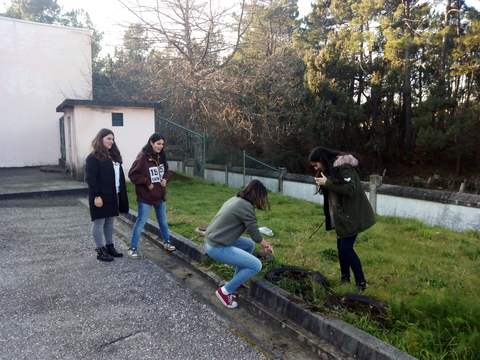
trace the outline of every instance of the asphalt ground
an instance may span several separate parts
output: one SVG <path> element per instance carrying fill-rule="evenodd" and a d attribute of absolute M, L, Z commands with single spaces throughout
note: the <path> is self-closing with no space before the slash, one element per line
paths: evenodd
<path fill-rule="evenodd" d="M 87 185 L 71 180 L 67 174 L 40 172 L 40 168 L 0 168 L 0 359 L 286 359 L 319 359 L 302 345 L 302 341 L 281 329 L 286 327 L 280 323 L 275 326 L 251 312 L 247 302 L 247 293 L 239 294 L 239 308 L 227 309 L 220 304 L 214 293 L 218 285 L 199 275 L 179 256 L 159 248 L 142 237 L 139 249 L 143 256 L 137 260 L 127 259 L 126 254 L 131 228 L 120 221 L 115 221 L 115 246 L 126 255 L 109 263 L 97 261 L 91 234 L 91 223 L 84 193 Z"/>

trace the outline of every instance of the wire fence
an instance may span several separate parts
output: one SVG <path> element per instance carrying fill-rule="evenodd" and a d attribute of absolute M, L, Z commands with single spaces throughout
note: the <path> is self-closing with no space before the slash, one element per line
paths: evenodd
<path fill-rule="evenodd" d="M 184 127 L 160 116 L 156 115 L 156 130 L 167 138 L 166 140 L 169 158 L 174 158 L 181 159 L 183 163 L 194 167 L 194 175 L 205 178 L 205 170 L 206 164 L 224 166 L 229 163 L 229 166 L 243 168 L 243 173 L 247 169 L 251 169 L 275 171 L 280 170 L 248 155 L 244 152 L 205 135 Z"/>

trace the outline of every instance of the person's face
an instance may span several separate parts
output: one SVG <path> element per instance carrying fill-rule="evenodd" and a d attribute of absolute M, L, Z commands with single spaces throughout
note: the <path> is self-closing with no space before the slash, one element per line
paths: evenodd
<path fill-rule="evenodd" d="M 110 135 L 107 135 L 102 139 L 104 147 L 108 150 L 110 150 L 114 143 L 114 135 L 112 134 L 108 134 Z"/>
<path fill-rule="evenodd" d="M 318 171 L 318 170 L 323 171 L 323 168 L 321 163 L 319 162 L 311 162 L 311 164 L 314 168 L 314 169 Z"/>
<path fill-rule="evenodd" d="M 164 146 L 164 141 L 165 140 L 161 139 L 155 142 L 150 141 L 150 145 L 151 145 L 154 152 L 156 153 L 160 153 Z"/>

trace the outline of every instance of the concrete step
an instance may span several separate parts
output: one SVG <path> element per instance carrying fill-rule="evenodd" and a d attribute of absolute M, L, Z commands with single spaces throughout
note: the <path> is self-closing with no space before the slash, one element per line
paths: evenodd
<path fill-rule="evenodd" d="M 66 167 L 59 165 L 52 165 L 50 166 L 44 166 L 40 168 L 41 173 L 42 172 L 51 173 L 68 173 L 69 171 L 70 170 Z"/>

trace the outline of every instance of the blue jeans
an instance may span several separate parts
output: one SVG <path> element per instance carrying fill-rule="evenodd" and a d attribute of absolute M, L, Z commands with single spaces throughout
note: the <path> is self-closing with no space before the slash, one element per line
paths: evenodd
<path fill-rule="evenodd" d="M 255 243 L 251 239 L 244 237 L 239 237 L 231 246 L 223 247 L 214 247 L 205 242 L 204 245 L 206 251 L 211 258 L 219 262 L 234 266 L 236 267 L 233 278 L 228 283 L 224 285 L 227 292 L 231 294 L 242 284 L 260 272 L 262 265 L 261 261 L 256 257 L 252 255 Z"/>
<path fill-rule="evenodd" d="M 350 268 L 351 268 L 355 278 L 356 284 L 360 283 L 365 282 L 365 279 L 360 259 L 354 250 L 354 245 L 357 235 L 355 235 L 350 237 L 344 238 L 337 237 L 337 246 L 340 266 L 341 274 L 342 278 L 350 278 Z"/>
<path fill-rule="evenodd" d="M 154 208 L 160 231 L 164 242 L 170 242 L 170 238 L 168 230 L 168 225 L 166 215 L 166 203 L 161 201 L 158 205 L 150 205 L 143 203 L 137 202 L 138 206 L 138 216 L 132 231 L 132 235 L 130 244 L 130 248 L 137 248 L 142 231 L 147 221 L 150 214 L 151 208 L 153 206 Z"/>

